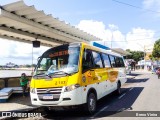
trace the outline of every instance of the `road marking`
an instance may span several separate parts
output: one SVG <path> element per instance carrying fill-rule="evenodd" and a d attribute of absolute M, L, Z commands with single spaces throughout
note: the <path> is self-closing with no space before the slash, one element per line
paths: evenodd
<path fill-rule="evenodd" d="M 103 108 L 98 112 L 93 115 L 92 118 L 96 117 L 99 113 L 103 111 L 109 107 L 109 105 Z"/>
<path fill-rule="evenodd" d="M 133 90 L 133 87 L 129 90 L 129 91 Z"/>
<path fill-rule="evenodd" d="M 123 94 L 119 97 L 117 98 L 120 99 L 125 95 L 127 94 L 125 93 Z"/>
<path fill-rule="evenodd" d="M 136 85 L 139 86 L 139 84 Z"/>

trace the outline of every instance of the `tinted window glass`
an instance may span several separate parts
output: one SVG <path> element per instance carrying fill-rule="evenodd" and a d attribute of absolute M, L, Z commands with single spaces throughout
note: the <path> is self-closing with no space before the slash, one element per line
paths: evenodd
<path fill-rule="evenodd" d="M 120 62 L 119 57 L 115 57 L 115 59 L 116 67 L 120 67 Z"/>
<path fill-rule="evenodd" d="M 90 50 L 85 50 L 83 55 L 82 66 L 83 71 L 86 70 L 93 68 L 92 55 Z"/>
<path fill-rule="evenodd" d="M 105 67 L 111 67 L 110 60 L 109 61 L 109 56 L 106 54 L 102 54 L 103 59 Z"/>
<path fill-rule="evenodd" d="M 124 62 L 122 58 L 118 58 L 120 59 L 120 67 L 124 67 L 124 65 L 125 67 Z"/>
<path fill-rule="evenodd" d="M 113 67 L 116 67 L 114 56 L 109 55 L 111 63 L 112 68 Z"/>
<path fill-rule="evenodd" d="M 100 53 L 92 51 L 94 63 L 95 63 L 95 67 L 98 68 L 103 68 L 102 60 L 101 57 Z"/>
<path fill-rule="evenodd" d="M 115 57 L 116 65 L 116 67 L 124 67 L 124 64 L 123 59 L 119 57 Z"/>

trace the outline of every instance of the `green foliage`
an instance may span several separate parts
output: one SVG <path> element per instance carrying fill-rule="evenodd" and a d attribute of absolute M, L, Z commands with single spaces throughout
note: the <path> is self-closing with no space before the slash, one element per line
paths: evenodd
<path fill-rule="evenodd" d="M 154 43 L 154 44 L 153 53 L 152 51 L 152 56 L 156 59 L 160 59 L 160 39 L 158 40 Z"/>
<path fill-rule="evenodd" d="M 128 56 L 127 54 L 126 59 L 133 59 L 137 62 L 142 59 L 144 59 L 144 52 L 140 51 L 132 51 L 129 49 L 125 50 L 131 54 L 129 55 Z"/>
<path fill-rule="evenodd" d="M 28 64 L 26 65 L 25 66 L 25 67 L 30 68 L 32 66 Z"/>

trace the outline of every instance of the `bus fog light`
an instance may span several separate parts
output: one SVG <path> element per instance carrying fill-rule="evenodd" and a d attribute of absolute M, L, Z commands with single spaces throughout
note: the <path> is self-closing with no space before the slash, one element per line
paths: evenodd
<path fill-rule="evenodd" d="M 78 84 L 73 84 L 75 85 L 71 85 L 66 87 L 64 92 L 68 92 L 78 88 L 79 87 L 81 86 Z"/>

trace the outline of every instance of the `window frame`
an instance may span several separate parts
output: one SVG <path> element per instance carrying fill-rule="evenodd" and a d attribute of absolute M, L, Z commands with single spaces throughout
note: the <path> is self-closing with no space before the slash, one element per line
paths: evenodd
<path fill-rule="evenodd" d="M 109 55 L 111 66 L 112 68 L 116 68 L 116 65 L 115 56 L 110 54 Z M 115 66 L 112 65 L 111 57 L 115 58 L 114 59 Z"/>
<path fill-rule="evenodd" d="M 122 57 L 119 57 L 120 61 L 120 65 L 122 66 L 119 67 L 125 67 L 125 65 L 124 61 Z M 123 62 L 123 66 L 121 62 L 121 60 Z"/>
<path fill-rule="evenodd" d="M 82 61 L 82 73 L 84 73 L 89 70 L 94 69 L 95 66 L 93 60 L 92 50 L 87 48 L 84 48 L 83 52 Z M 83 69 L 83 58 L 85 54 L 85 53 L 87 50 L 91 53 L 91 57 L 92 67 L 87 69 Z"/>
<path fill-rule="evenodd" d="M 110 66 L 108 68 L 110 68 L 112 67 L 109 55 L 110 54 L 102 53 L 101 54 L 103 62 L 104 68 L 107 68 L 106 66 L 105 65 L 104 59 L 103 55 L 106 55 L 108 57 L 109 63 Z"/>
<path fill-rule="evenodd" d="M 94 69 L 99 69 L 104 68 L 103 60 L 102 57 L 101 53 L 102 55 L 102 53 L 94 50 L 90 50 L 92 51 L 92 58 L 94 66 Z M 100 57 L 102 63 L 102 67 L 97 67 L 95 66 L 95 62 L 93 56 L 93 52 L 97 53 L 101 56 Z"/>

